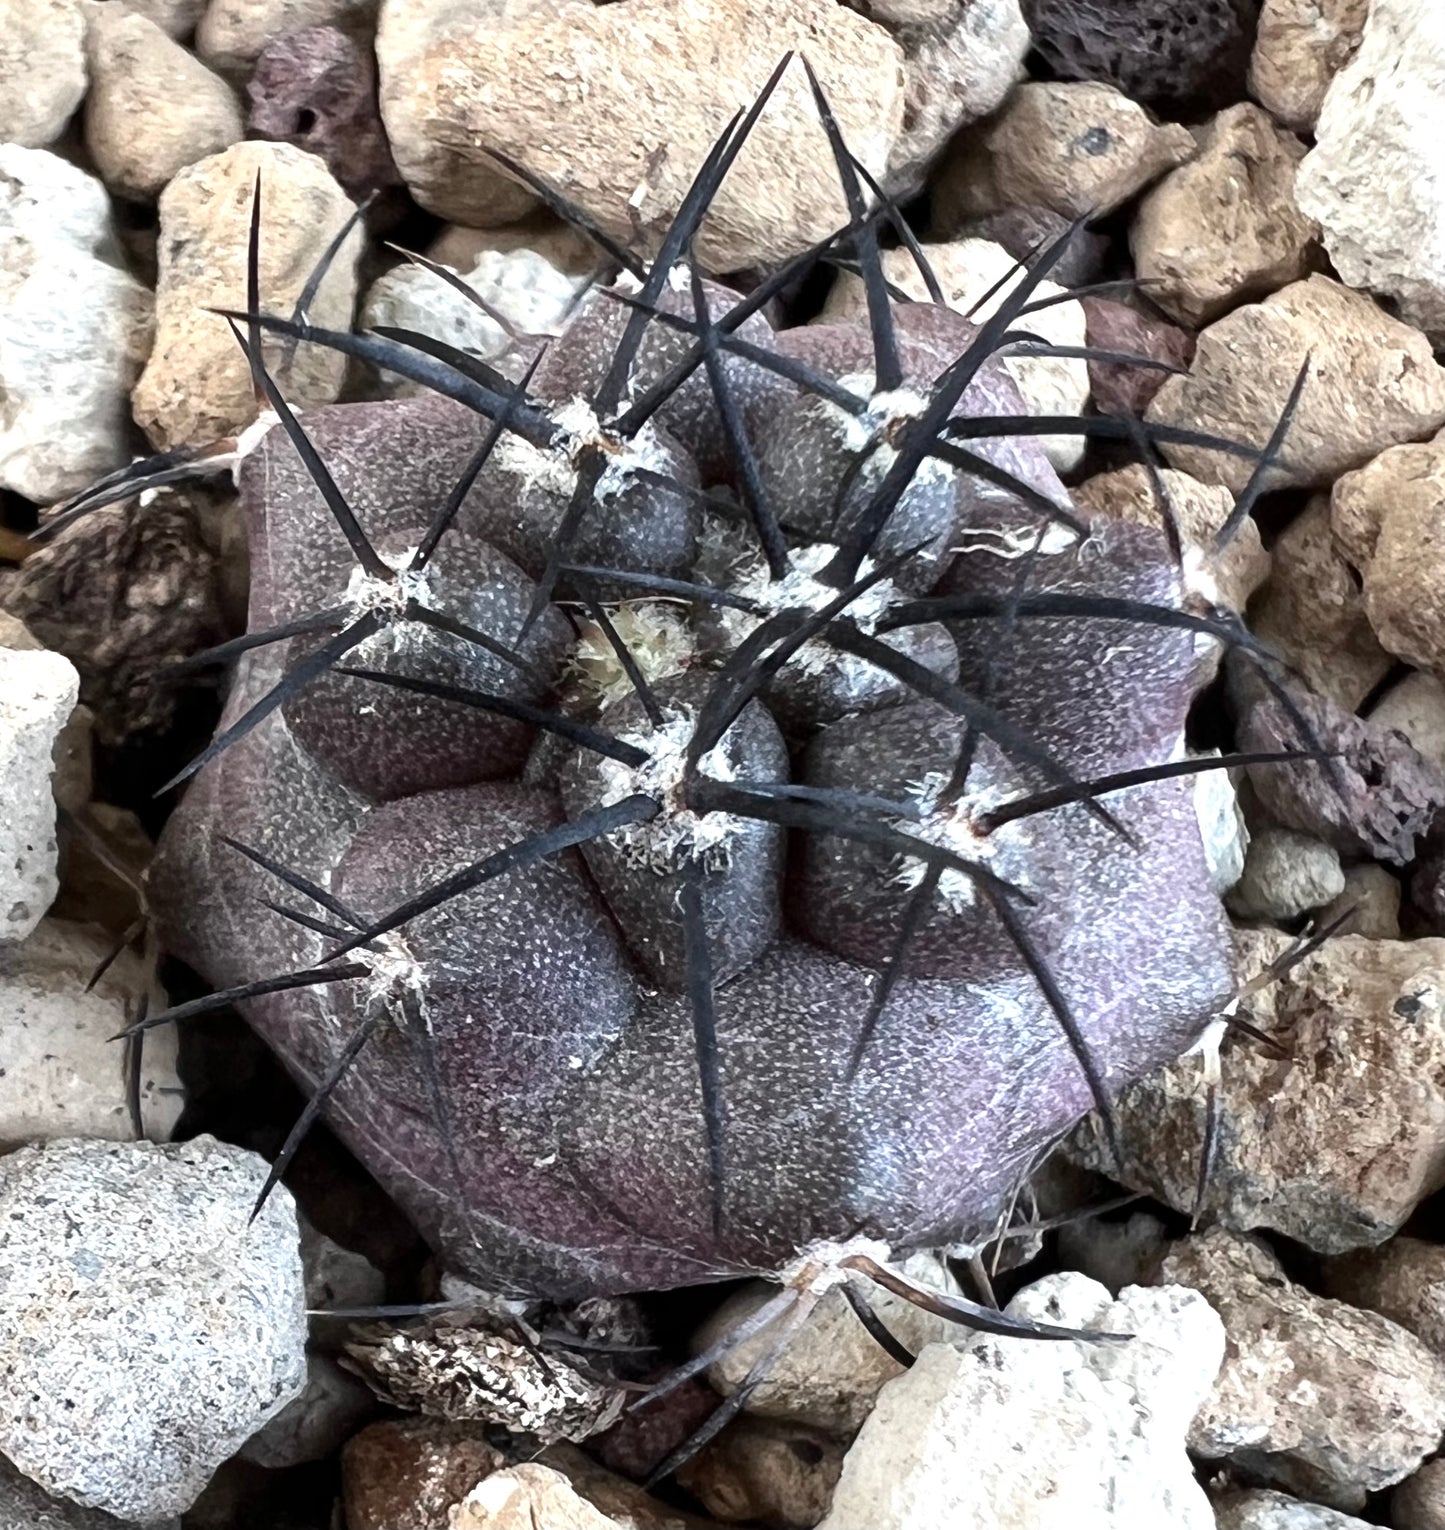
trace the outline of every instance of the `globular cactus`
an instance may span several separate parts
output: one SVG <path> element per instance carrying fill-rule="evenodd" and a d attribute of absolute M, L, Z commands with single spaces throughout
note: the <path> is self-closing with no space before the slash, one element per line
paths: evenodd
<path fill-rule="evenodd" d="M 1169 528 L 1078 519 L 1037 438 L 1062 432 L 1170 439 L 1164 428 L 1028 417 L 999 355 L 1028 343 L 1027 303 L 1046 257 L 987 324 L 886 293 L 876 255 L 881 223 L 832 130 L 853 217 L 831 246 L 851 245 L 869 286 L 868 320 L 774 331 L 767 303 L 802 267 L 777 273 L 746 298 L 697 272 L 689 241 L 752 119 L 721 139 L 651 266 L 596 235 L 623 275 L 591 295 L 519 383 L 421 336 L 336 334 L 252 311 L 233 315 L 274 421 L 232 454 L 252 547 L 250 635 L 202 658 L 240 658 L 221 729 L 168 825 L 150 883 L 164 943 L 222 990 L 147 1024 L 236 1000 L 309 1092 L 336 1130 L 422 1229 L 447 1266 L 496 1290 L 569 1299 L 819 1267 L 859 1249 L 863 1260 L 985 1236 L 1023 1176 L 1085 1112 L 1195 1043 L 1231 988 L 1226 925 L 1209 880 L 1182 746 L 1186 715 L 1220 644 L 1250 641 L 1186 593 Z M 299 423 L 259 361 L 263 330 L 342 349 L 430 385 L 421 397 L 309 409 Z"/>

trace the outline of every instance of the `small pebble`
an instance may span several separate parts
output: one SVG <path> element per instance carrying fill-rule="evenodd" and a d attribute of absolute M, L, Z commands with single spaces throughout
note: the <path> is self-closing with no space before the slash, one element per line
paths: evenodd
<path fill-rule="evenodd" d="M 261 174 L 260 289 L 264 311 L 289 313 L 319 258 L 355 208 L 319 159 L 287 144 L 243 142 L 185 168 L 170 182 L 160 200 L 160 263 L 154 352 L 134 391 L 134 417 L 159 449 L 183 445 L 203 446 L 242 430 L 256 416 L 257 404 L 248 366 L 227 322 L 206 308 L 245 307 L 246 257 L 254 183 Z M 336 399 L 346 371 L 344 357 L 320 347 L 301 345 L 278 379 L 294 409 Z M 362 241 L 354 231 L 332 264 L 309 308 L 310 321 L 322 327 L 349 329 L 356 292 L 356 262 Z M 262 344 L 268 366 L 275 370 L 283 353 L 279 339 L 269 336 Z"/>
<path fill-rule="evenodd" d="M 964 135 L 942 164 L 934 195 L 944 218 L 979 214 L 1014 205 L 1039 204 L 1066 218 L 1107 213 L 1123 205 L 1164 172 L 1194 156 L 1195 138 L 1183 126 L 1157 124 L 1146 110 L 1106 84 L 1028 82 L 1018 88 L 1001 111 L 980 132 Z"/>
<path fill-rule="evenodd" d="M 57 140 L 85 94 L 87 82 L 85 51 L 86 20 L 81 0 L 0 0 L 0 143 L 29 148 L 46 148 Z"/>
<path fill-rule="evenodd" d="M 1268 984 L 1242 1002 L 1241 1019 L 1288 1044 L 1285 1057 L 1242 1039 L 1226 1046 L 1222 1062 L 1218 1150 L 1204 1205 L 1206 1214 L 1237 1231 L 1270 1229 L 1330 1256 L 1378 1244 L 1398 1231 L 1422 1200 L 1442 1186 L 1445 1160 L 1445 940 L 1389 941 L 1351 935 L 1334 937 L 1291 969 L 1288 981 Z M 1115 1166 L 1092 1116 L 1068 1142 L 1069 1155 L 1188 1215 L 1194 1210 L 1208 1094 L 1199 1058 L 1191 1055 L 1124 1091 L 1116 1103 L 1123 1160 Z M 1291 949 L 1293 937 L 1274 930 L 1237 931 L 1237 980 L 1244 984 Z"/>
<path fill-rule="evenodd" d="M 1281 461 L 1270 481 L 1272 487 L 1327 487 L 1342 473 L 1362 465 L 1388 446 L 1429 436 L 1445 424 L 1445 370 L 1436 364 L 1425 335 L 1388 315 L 1368 297 L 1317 274 L 1283 288 L 1261 302 L 1240 307 L 1200 332 L 1190 375 L 1166 379 L 1147 415 L 1154 422 L 1213 432 L 1262 449 L 1272 433 L 1307 355 L 1312 361 Z M 1162 448 L 1169 461 L 1205 481 L 1223 483 L 1238 495 L 1253 471 L 1251 461 L 1198 448 L 1169 445 Z"/>
<path fill-rule="evenodd" d="M 1384 1318 L 1316 1295 L 1291 1282 L 1262 1241 L 1216 1229 L 1188 1237 L 1173 1247 L 1162 1264 L 1160 1280 L 1199 1291 L 1223 1319 L 1229 1343 L 1213 1392 L 1190 1425 L 1190 1449 L 1211 1460 L 1248 1450 L 1252 1459 L 1270 1457 L 1284 1466 L 1297 1462 L 1345 1488 L 1376 1492 L 1402 1479 L 1436 1448 L 1445 1429 L 1445 1364 L 1408 1331 Z"/>
<path fill-rule="evenodd" d="M 1427 331 L 1438 344 L 1445 339 L 1445 207 L 1436 182 L 1440 134 L 1445 128 L 1445 29 L 1436 0 L 1372 0 L 1360 48 L 1329 84 L 1315 129 L 1315 145 L 1299 168 L 1295 191 L 1301 210 L 1320 224 L 1326 250 L 1343 283 L 1369 289 L 1388 299 L 1405 320 Z"/>
<path fill-rule="evenodd" d="M 258 1219 L 247 1222 L 268 1166 L 257 1156 L 204 1137 L 179 1145 L 66 1140 L 20 1150 L 0 1160 L 0 1449 L 46 1490 L 132 1520 L 153 1520 L 187 1510 L 218 1466 L 301 1391 L 306 1378 L 304 1297 L 294 1209 L 288 1192 L 278 1186 Z"/>
<path fill-rule="evenodd" d="M 1297 133 L 1312 134 L 1330 82 L 1359 47 L 1370 0 L 1263 0 L 1250 67 L 1250 91 L 1281 125 Z"/>
<path fill-rule="evenodd" d="M 1338 852 L 1318 840 L 1288 829 L 1267 827 L 1251 836 L 1242 875 L 1227 901 L 1231 911 L 1243 918 L 1288 922 L 1333 900 L 1344 890 L 1345 880 Z"/>
<path fill-rule="evenodd" d="M 106 185 L 118 195 L 140 200 L 153 200 L 180 170 L 239 141 L 245 132 L 240 106 L 231 88 L 156 24 L 118 3 L 96 5 L 89 27 L 86 46 L 92 85 L 85 106 L 85 144 Z"/>
<path fill-rule="evenodd" d="M 1262 298 L 1306 274 L 1319 227 L 1295 206 L 1294 179 L 1306 147 L 1255 105 L 1245 103 L 1229 108 L 1198 131 L 1198 155 L 1166 176 L 1141 201 L 1129 236 L 1138 277 L 1147 284 L 1148 297 L 1174 318 L 1192 329 L 1210 323 L 1240 303 Z"/>
<path fill-rule="evenodd" d="M 61 655 L 41 650 L 0 649 L 0 784 L 0 954 L 6 942 L 21 941 L 35 930 L 58 891 L 55 805 L 51 786 L 55 746 L 75 704 L 80 682 L 73 665 Z"/>
<path fill-rule="evenodd" d="M 47 918 L 22 944 L 0 946 L 0 1013 L 4 1013 L 5 1060 L 0 1079 L 0 1143 L 7 1151 L 27 1143 L 73 1137 L 126 1142 L 134 1134 L 128 1105 L 125 1049 L 113 1039 L 136 1017 L 139 998 L 148 994 L 154 1012 L 167 1002 L 134 952 L 123 951 L 96 985 L 87 986 L 114 946 L 112 938 L 88 926 Z M 170 1136 L 185 1102 L 184 1090 L 176 1071 L 178 1045 L 174 1027 L 167 1027 L 146 1036 L 140 1080 L 140 1113 L 146 1136 L 161 1142 Z"/>
<path fill-rule="evenodd" d="M 1213 1519 L 1183 1446 L 1191 1417 L 1207 1396 L 1224 1354 L 1224 1326 L 1202 1297 L 1189 1290 L 1128 1288 L 1116 1302 L 1104 1287 L 1079 1274 L 1048 1275 L 1016 1296 L 1007 1310 L 1052 1324 L 1135 1336 L 1128 1344 L 983 1338 L 927 1346 L 912 1369 L 886 1386 L 849 1451 L 824 1530 L 952 1530 L 962 1526 L 1033 1527 L 1040 1530 L 1086 1525 L 1103 1530 L 1209 1530 Z"/>

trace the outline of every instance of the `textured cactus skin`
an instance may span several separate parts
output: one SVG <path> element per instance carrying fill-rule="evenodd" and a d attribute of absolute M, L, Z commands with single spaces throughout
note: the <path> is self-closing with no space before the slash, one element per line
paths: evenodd
<path fill-rule="evenodd" d="M 1091 1107 L 1090 1089 L 1036 980 L 984 904 L 931 918 L 855 1078 L 844 1075 L 903 895 L 886 854 L 767 830 L 709 893 L 709 935 L 718 941 L 717 1031 L 727 1121 L 723 1218 L 714 1226 L 701 1094 L 676 924 L 655 871 L 605 865 L 606 841 L 509 875 L 413 921 L 404 934 L 428 986 L 431 1033 L 455 1154 L 447 1152 L 407 1035 L 384 1029 L 327 1105 L 327 1118 L 454 1268 L 499 1289 L 560 1298 L 677 1286 L 781 1267 L 814 1240 L 872 1236 L 900 1249 L 975 1237 L 987 1228 L 1030 1163 Z M 471 784 L 452 753 L 426 784 L 430 728 L 456 742 L 452 722 L 408 714 L 390 767 L 367 766 L 368 729 L 351 738 L 336 713 L 379 700 L 368 682 L 330 676 L 319 724 L 275 713 L 199 775 L 166 828 L 150 888 L 165 945 L 220 987 L 316 964 L 331 942 L 267 912 L 275 884 L 218 840 L 225 833 L 272 854 L 373 918 L 462 865 L 574 813 L 588 795 L 589 763 L 543 738 L 523 772 L 512 743 L 480 742 Z M 1181 1053 L 1230 989 L 1226 925 L 1209 883 L 1188 780 L 1128 789 L 1107 804 L 1138 840 L 1134 849 L 1077 804 L 1017 824 L 1011 868 L 1039 900 L 1021 915 L 1066 993 L 1111 1092 Z M 1095 621 L 949 622 L 961 677 L 1082 777 L 1166 761 L 1176 750 L 1201 672 L 1194 634 Z M 431 398 L 313 409 L 303 423 L 375 543 L 415 541 L 483 435 L 485 420 Z M 240 473 L 253 554 L 252 630 L 335 604 L 347 582 L 345 549 L 281 430 L 271 430 Z M 885 709 L 832 722 L 783 708 L 793 781 L 896 793 L 922 764 L 944 768 L 963 726 L 938 706 L 898 694 Z M 1163 533 L 1101 521 L 1087 540 L 1033 559 L 1027 588 L 1130 596 L 1178 606 L 1181 594 Z M 915 588 L 1008 590 L 1020 568 L 984 535 L 1036 524 L 995 492 L 960 485 L 936 498 L 947 526 Z M 435 563 L 455 585 L 504 559 L 523 590 L 548 539 L 503 475 L 484 473 Z M 245 1012 L 305 1087 L 320 1079 L 364 1014 L 360 985 L 342 983 L 251 1000 Z M 822 436 L 787 436 L 805 403 L 772 381 L 753 416 L 786 523 L 790 483 L 806 509 L 827 495 Z M 699 557 L 696 507 L 663 490 L 613 534 L 634 568 L 691 571 Z M 932 376 L 958 353 L 961 320 L 920 306 L 908 316 L 910 347 L 933 355 Z M 744 720 L 753 777 L 790 768 L 765 695 Z M 278 678 L 288 658 L 272 647 L 242 660 L 223 727 Z M 862 329 L 783 341 L 848 374 L 869 343 Z M 1017 794 L 1048 783 L 985 744 L 977 782 Z M 1051 498 L 1068 499 L 1033 441 L 989 442 Z M 963 412 L 1018 410 L 1007 376 L 990 365 L 972 387 Z M 583 321 L 556 341 L 549 376 L 597 375 L 590 354 L 568 361 L 565 347 L 591 345 Z M 555 660 L 564 618 L 551 611 L 537 652 Z M 628 703 L 601 719 L 621 732 Z"/>

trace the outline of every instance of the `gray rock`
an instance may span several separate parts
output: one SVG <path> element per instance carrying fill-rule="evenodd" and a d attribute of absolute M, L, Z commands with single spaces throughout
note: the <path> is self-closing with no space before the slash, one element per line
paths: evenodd
<path fill-rule="evenodd" d="M 996 111 L 1023 73 L 1023 59 L 1030 46 L 1030 35 L 1017 0 L 963 0 L 946 4 L 909 4 L 897 5 L 862 4 L 855 7 L 887 28 L 904 49 L 905 118 L 887 166 L 886 188 L 896 197 L 918 190 L 933 159 L 959 128 Z"/>
<path fill-rule="evenodd" d="M 316 1228 L 304 1217 L 298 1216 L 307 1306 L 310 1312 L 378 1305 L 384 1300 L 386 1284 L 384 1275 L 362 1254 L 339 1244 Z"/>
<path fill-rule="evenodd" d="M 1328 1296 L 1383 1315 L 1413 1334 L 1445 1359 L 1445 1246 L 1399 1235 L 1376 1249 L 1364 1250 L 1323 1262 L 1321 1269 L 1321 1288 Z"/>
<path fill-rule="evenodd" d="M 0 1530 L 139 1530 L 139 1528 L 103 1512 L 51 1497 L 0 1457 Z M 180 1530 L 180 1520 L 175 1517 L 146 1526 L 143 1530 Z"/>
<path fill-rule="evenodd" d="M 180 1145 L 118 1144 L 71 1140 L 24 1148 L 0 1161 L 0 1450 L 44 1489 L 123 1517 L 146 1521 L 182 1512 L 195 1500 L 218 1465 L 301 1392 L 306 1379 L 304 1291 L 294 1208 L 288 1192 L 278 1188 L 254 1223 L 247 1220 L 268 1166 L 255 1155 L 205 1137 Z"/>
<path fill-rule="evenodd" d="M 1289 829 L 1265 827 L 1251 837 L 1245 857 L 1243 873 L 1227 900 L 1231 911 L 1246 919 L 1288 921 L 1332 901 L 1344 890 L 1345 880 L 1338 852 L 1316 839 Z"/>
<path fill-rule="evenodd" d="M 1318 912 L 1317 921 L 1320 928 L 1333 925 L 1335 920 L 1348 915 L 1337 933 L 1358 935 L 1377 940 L 1398 940 L 1401 934 L 1400 917 L 1402 890 L 1400 882 L 1381 865 L 1365 864 L 1346 869 L 1344 890 Z"/>
<path fill-rule="evenodd" d="M 1058 1256 L 1065 1268 L 1076 1271 L 1103 1285 L 1116 1295 L 1126 1286 L 1153 1284 L 1170 1241 L 1164 1222 L 1149 1212 L 1136 1212 L 1120 1223 L 1089 1217 L 1066 1225 L 1059 1230 Z"/>
<path fill-rule="evenodd" d="M 52 787 L 55 746 L 76 703 L 80 677 L 69 660 L 49 651 L 0 648 L 0 797 L 0 942 L 22 940 L 36 928 L 58 891 L 55 802 Z"/>
<path fill-rule="evenodd" d="M 80 0 L 0 0 L 0 143 L 42 149 L 58 139 L 87 89 L 84 47 L 86 24 Z"/>
<path fill-rule="evenodd" d="M 376 1400 L 369 1388 L 325 1354 L 313 1354 L 309 1357 L 306 1383 L 303 1392 L 264 1425 L 241 1449 L 240 1458 L 267 1469 L 280 1469 L 325 1458 L 340 1448 L 377 1410 Z"/>
<path fill-rule="evenodd" d="M 1059 1274 L 1041 1280 L 1018 1295 L 1008 1309 L 1051 1323 L 1134 1336 L 1125 1343 L 976 1339 L 962 1347 L 938 1343 L 925 1349 L 912 1369 L 887 1385 L 849 1453 L 823 1530 L 1059 1530 L 1086 1525 L 1093 1530 L 1214 1530 L 1213 1516 L 1184 1451 L 1184 1439 L 1193 1413 L 1207 1395 L 1224 1353 L 1223 1324 L 1194 1291 L 1129 1288 L 1114 1302 L 1103 1287 L 1078 1274 Z"/>
<path fill-rule="evenodd" d="M 1428 1461 L 1392 1491 L 1390 1501 L 1392 1521 L 1397 1530 L 1445 1530 L 1445 1456 Z"/>
<path fill-rule="evenodd" d="M 60 919 L 46 919 L 23 944 L 0 948 L 0 1043 L 4 1052 L 4 1071 L 0 1078 L 0 1144 L 7 1150 L 27 1143 L 73 1137 L 126 1141 L 133 1131 L 126 1101 L 125 1049 L 112 1039 L 135 1017 L 135 1001 L 149 990 L 153 1013 L 165 1007 L 165 997 L 150 981 L 139 957 L 124 951 L 92 989 L 86 985 L 114 945 L 110 935 Z M 177 1043 L 174 1026 L 150 1032 L 143 1051 L 140 1093 L 141 1117 L 148 1137 L 162 1141 L 170 1136 L 185 1101 L 176 1069 Z"/>
<path fill-rule="evenodd" d="M 0 142 L 0 394 L 6 401 L 0 420 L 0 485 L 45 505 L 76 491 L 128 460 L 130 424 L 127 398 L 151 344 L 153 316 L 152 294 L 113 264 L 115 239 L 104 189 L 98 181 L 51 153 Z"/>
<path fill-rule="evenodd" d="M 1329 85 L 1316 127 L 1316 145 L 1300 167 L 1296 189 L 1301 209 L 1321 223 L 1327 251 L 1342 280 L 1394 300 L 1403 316 L 1440 340 L 1445 334 L 1445 209 L 1435 180 L 1440 135 L 1445 128 L 1445 21 L 1435 0 L 1372 0 L 1359 50 Z"/>
<path fill-rule="evenodd" d="M 1390 941 L 1353 935 L 1333 937 L 1279 981 L 1266 984 L 1242 1003 L 1240 1017 L 1285 1044 L 1280 1055 L 1243 1040 L 1227 1045 L 1223 1058 L 1218 1151 L 1205 1204 L 1209 1214 L 1233 1230 L 1273 1229 L 1323 1254 L 1340 1254 L 1382 1242 L 1400 1229 L 1420 1201 L 1445 1184 L 1445 939 Z M 1071 1155 L 1186 1213 L 1193 1209 L 1206 1110 L 1205 1075 L 1197 1056 L 1189 1056 L 1124 1091 L 1116 1103 L 1123 1162 L 1113 1166 L 1092 1116 L 1069 1142 Z M 1238 931 L 1237 977 L 1246 984 L 1290 949 L 1293 937 L 1271 930 Z"/>
<path fill-rule="evenodd" d="M 1212 1394 L 1190 1426 L 1190 1448 L 1213 1460 L 1249 1451 L 1251 1460 L 1303 1466 L 1346 1489 L 1377 1491 L 1401 1480 L 1438 1446 L 1445 1427 L 1445 1363 L 1408 1331 L 1382 1317 L 1318 1296 L 1291 1282 L 1262 1241 L 1215 1229 L 1178 1242 L 1161 1265 L 1162 1281 L 1200 1291 L 1223 1320 L 1230 1344 Z"/>
<path fill-rule="evenodd" d="M 1252 1490 L 1226 1495 L 1215 1503 L 1218 1530 L 1369 1530 L 1367 1522 L 1322 1505 L 1305 1502 L 1271 1490 Z"/>

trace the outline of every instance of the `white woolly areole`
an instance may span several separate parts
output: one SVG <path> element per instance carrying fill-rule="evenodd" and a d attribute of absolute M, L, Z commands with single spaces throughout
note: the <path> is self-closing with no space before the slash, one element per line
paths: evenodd
<path fill-rule="evenodd" d="M 237 437 L 234 451 L 231 455 L 233 483 L 238 487 L 240 470 L 245 461 L 259 446 L 270 430 L 279 424 L 279 417 L 275 411 L 267 408 L 260 411 L 254 421 L 243 429 Z"/>
<path fill-rule="evenodd" d="M 1029 555 L 1036 550 L 1039 555 L 1051 556 L 1070 550 L 1081 541 L 1080 534 L 1061 521 L 1050 521 L 1042 528 L 1025 526 L 969 526 L 961 539 L 950 551 L 956 554 L 985 553 L 1010 561 Z"/>
<path fill-rule="evenodd" d="M 893 819 L 892 826 L 902 833 L 980 864 L 995 875 L 1022 886 L 1027 886 L 1028 850 L 1033 838 L 1024 821 L 1009 822 L 987 834 L 980 831 L 977 823 L 990 811 L 1009 799 L 1011 794 L 999 790 L 968 792 L 950 805 L 940 801 L 949 781 L 943 772 L 930 772 L 919 781 L 908 783 L 908 794 L 920 806 L 918 819 Z M 978 902 L 975 879 L 956 867 L 943 868 L 935 897 L 954 914 L 962 914 Z M 910 891 L 921 885 L 928 871 L 928 861 L 910 856 L 902 858 L 893 881 Z"/>
<path fill-rule="evenodd" d="M 424 1022 L 429 1027 L 426 980 L 420 965 L 398 933 L 390 932 L 378 938 L 376 950 L 358 949 L 350 957 L 369 968 L 364 981 L 364 1002 L 367 1008 L 409 996 L 416 1001 Z"/>
<path fill-rule="evenodd" d="M 654 683 L 683 674 L 696 657 L 696 639 L 680 607 L 684 602 L 665 600 L 621 602 L 608 610 L 609 620 L 646 681 Z M 592 621 L 584 622 L 571 662 L 583 685 L 596 697 L 602 710 L 633 694 L 632 682 L 602 628 Z"/>
<path fill-rule="evenodd" d="M 686 775 L 686 754 L 696 726 L 697 713 L 689 707 L 665 708 L 663 723 L 620 735 L 620 741 L 649 754 L 646 762 L 636 768 L 604 756 L 597 765 L 601 785 L 600 806 L 607 806 L 640 792 L 658 800 L 662 810 L 649 822 L 623 826 L 606 837 L 621 849 L 627 863 L 663 875 L 689 861 L 700 860 L 709 871 L 727 866 L 732 843 L 748 827 L 741 818 L 718 812 L 696 814 L 684 804 L 682 790 Z M 738 778 L 729 755 L 727 735 L 698 761 L 698 773 L 725 783 Z"/>
<path fill-rule="evenodd" d="M 892 1251 L 889 1245 L 877 1240 L 860 1237 L 845 1241 L 821 1240 L 802 1249 L 794 1260 L 765 1278 L 806 1293 L 821 1296 L 831 1289 L 847 1282 L 850 1272 L 841 1265 L 848 1258 L 864 1257 L 884 1266 L 892 1260 Z"/>
<path fill-rule="evenodd" d="M 638 469 L 669 476 L 675 464 L 651 422 L 646 423 L 628 440 L 608 434 L 591 405 L 580 395 L 552 411 L 551 418 L 564 434 L 561 441 L 549 447 L 540 447 L 513 432 L 504 433 L 494 449 L 494 456 L 501 467 L 560 498 L 569 498 L 575 487 L 582 452 L 594 448 L 605 454 L 605 465 L 594 490 L 594 499 L 608 501 L 636 486 Z"/>
<path fill-rule="evenodd" d="M 718 607 L 718 616 L 731 647 L 736 648 L 768 617 L 788 609 L 815 613 L 837 598 L 840 591 L 816 578 L 839 551 L 832 544 L 814 544 L 791 552 L 789 570 L 781 580 L 775 580 L 765 560 L 753 554 L 741 567 L 731 584 L 734 592 L 758 604 L 762 615 L 732 607 Z M 866 685 L 879 673 L 874 666 L 854 656 L 840 653 L 824 640 L 816 637 L 803 645 L 787 662 L 810 677 L 833 670 L 849 692 Z M 897 599 L 897 589 L 889 580 L 880 580 L 855 598 L 843 613 L 865 634 L 872 636 L 881 617 Z M 874 564 L 865 558 L 859 568 L 859 578 L 868 576 Z"/>
<path fill-rule="evenodd" d="M 868 400 L 861 414 L 851 414 L 836 405 L 829 405 L 836 422 L 841 423 L 841 438 L 851 452 L 862 452 L 894 428 L 920 418 L 926 411 L 930 402 L 926 395 L 905 387 L 875 393 L 876 377 L 872 371 L 847 374 L 839 379 L 839 386 Z"/>
<path fill-rule="evenodd" d="M 417 550 L 413 547 L 394 553 L 378 552 L 378 556 L 398 573 L 394 580 L 383 579 L 358 566 L 352 568 L 344 598 L 352 622 L 371 612 L 386 618 L 387 626 L 357 645 L 348 656 L 348 662 L 365 666 L 380 659 L 414 650 L 434 635 L 434 630 L 419 622 L 399 619 L 411 601 L 430 608 L 431 585 L 428 570 L 413 572 L 409 566 Z"/>

